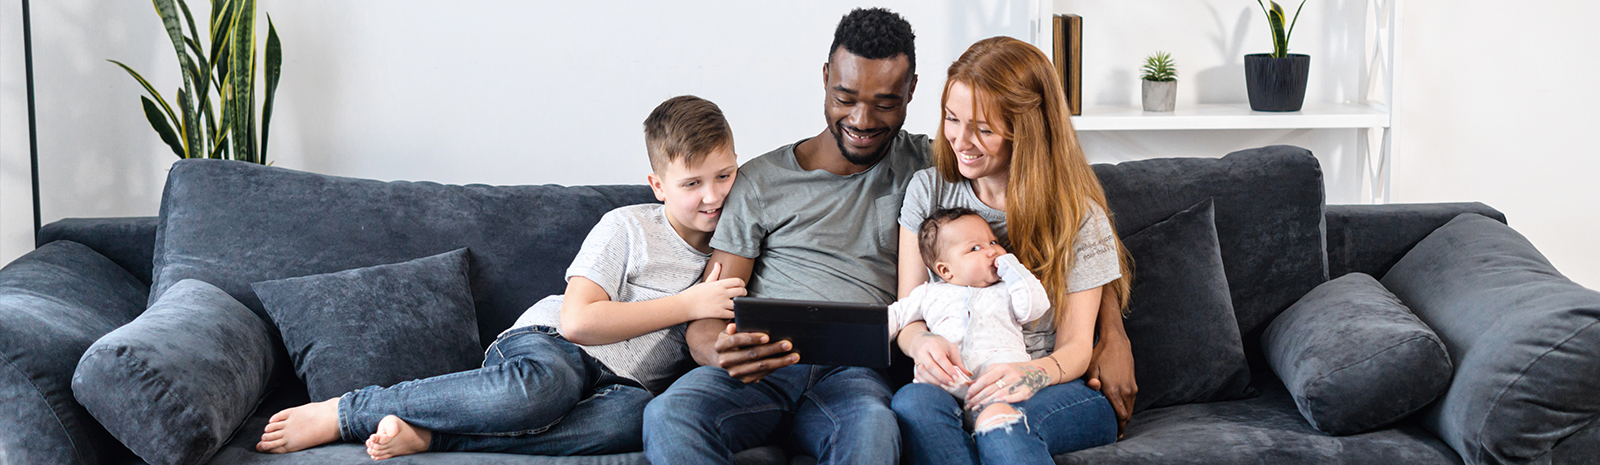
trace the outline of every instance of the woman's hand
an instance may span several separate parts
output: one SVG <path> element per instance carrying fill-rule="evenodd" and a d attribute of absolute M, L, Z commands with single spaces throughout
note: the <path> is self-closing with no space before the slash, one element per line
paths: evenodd
<path fill-rule="evenodd" d="M 964 366 L 957 346 L 946 339 L 931 332 L 924 331 L 912 341 L 913 349 L 910 354 L 915 361 L 914 378 L 920 382 L 937 385 L 948 389 L 971 382 L 970 373 Z"/>
<path fill-rule="evenodd" d="M 979 377 L 974 380 L 967 392 L 966 405 L 968 409 L 977 410 L 994 402 L 1016 403 L 1026 401 L 1036 392 L 1051 384 L 1051 378 L 1045 370 L 1027 362 L 990 364 Z"/>

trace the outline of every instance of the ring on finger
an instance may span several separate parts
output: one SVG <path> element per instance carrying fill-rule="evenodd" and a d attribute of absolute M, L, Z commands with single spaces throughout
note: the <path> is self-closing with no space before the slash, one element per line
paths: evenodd
<path fill-rule="evenodd" d="M 1006 387 L 1007 383 L 1003 380 L 998 380 L 994 383 L 997 387 L 1002 389 Z"/>

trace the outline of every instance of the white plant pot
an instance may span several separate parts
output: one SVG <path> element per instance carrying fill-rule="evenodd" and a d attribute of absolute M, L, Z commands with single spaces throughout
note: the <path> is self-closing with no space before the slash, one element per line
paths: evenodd
<path fill-rule="evenodd" d="M 1142 94 L 1143 110 L 1149 112 L 1169 112 L 1174 111 L 1177 81 L 1154 81 L 1142 80 Z"/>

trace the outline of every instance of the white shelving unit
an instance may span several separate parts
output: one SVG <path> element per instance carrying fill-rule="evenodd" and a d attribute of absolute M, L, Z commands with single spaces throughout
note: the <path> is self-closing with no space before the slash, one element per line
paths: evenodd
<path fill-rule="evenodd" d="M 1144 112 L 1140 106 L 1085 106 L 1082 115 L 1073 118 L 1075 128 L 1080 131 L 1177 131 L 1196 132 L 1226 130 L 1289 129 L 1357 129 L 1357 156 L 1365 160 L 1362 201 L 1379 204 L 1388 203 L 1395 132 L 1392 116 L 1396 101 L 1392 91 L 1398 69 L 1398 43 L 1402 0 L 1366 0 L 1364 69 L 1350 69 L 1349 74 L 1359 74 L 1360 95 L 1356 101 L 1336 102 L 1315 102 L 1310 96 L 1301 111 L 1282 113 L 1251 111 L 1247 102 L 1232 104 L 1179 104 L 1175 112 Z M 1033 8 L 1036 13 L 1034 44 L 1049 53 L 1052 49 L 1052 17 L 1059 12 L 1053 0 L 1039 0 Z M 1128 1 L 1128 8 L 1153 8 Z M 1287 8 L 1299 2 L 1280 2 Z M 1138 33 L 1136 29 L 1130 29 L 1130 34 Z"/>

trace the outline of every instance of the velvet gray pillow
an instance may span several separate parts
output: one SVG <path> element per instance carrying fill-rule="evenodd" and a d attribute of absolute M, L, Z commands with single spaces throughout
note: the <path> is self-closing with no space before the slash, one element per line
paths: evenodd
<path fill-rule="evenodd" d="M 1448 388 L 1452 372 L 1451 362 L 1439 337 L 1375 279 L 1365 273 L 1351 273 L 1318 286 L 1275 319 L 1263 335 L 1263 347 L 1269 364 L 1286 386 L 1302 415 L 1317 429 L 1335 435 L 1357 434 L 1398 420 L 1428 405 Z"/>
<path fill-rule="evenodd" d="M 311 400 L 326 400 L 366 386 L 387 386 L 406 381 L 472 369 L 481 366 L 482 355 L 468 275 L 469 263 L 466 248 L 397 264 L 375 266 L 325 274 L 254 283 L 252 287 L 281 333 L 298 377 L 306 383 Z"/>
<path fill-rule="evenodd" d="M 1208 199 L 1126 238 L 1124 242 L 1136 264 L 1128 315 L 1124 324 L 1131 343 L 1139 391 L 1133 411 L 1179 404 L 1237 399 L 1254 394 L 1249 387 L 1250 375 L 1231 301 L 1214 225 L 1213 202 Z"/>
<path fill-rule="evenodd" d="M 1441 338 L 1457 371 L 1445 395 L 1421 412 L 1420 423 L 1457 451 L 1466 463 L 1514 463 L 1546 460 L 1565 443 L 1590 441 L 1588 446 L 1572 445 L 1569 450 L 1592 448 L 1598 435 L 1581 433 L 1600 421 L 1600 293 L 1564 278 L 1529 241 L 1505 224 L 1477 214 L 1462 214 L 1434 231 L 1400 259 L 1380 281 L 1406 304 Z"/>
<path fill-rule="evenodd" d="M 76 362 L 97 338 L 134 319 L 144 308 L 148 288 L 133 275 L 103 255 L 82 244 L 64 240 L 46 244 L 12 261 L 0 270 L 0 464 L 112 463 L 121 461 L 129 453 L 107 433 L 72 395 L 71 378 Z"/>
<path fill-rule="evenodd" d="M 98 339 L 83 356 L 71 381 L 74 396 L 110 433 L 146 462 L 153 464 L 196 464 L 208 461 L 247 418 L 267 392 L 274 367 L 270 330 L 263 320 L 226 293 L 209 284 L 193 279 L 179 282 L 136 319 Z"/>

